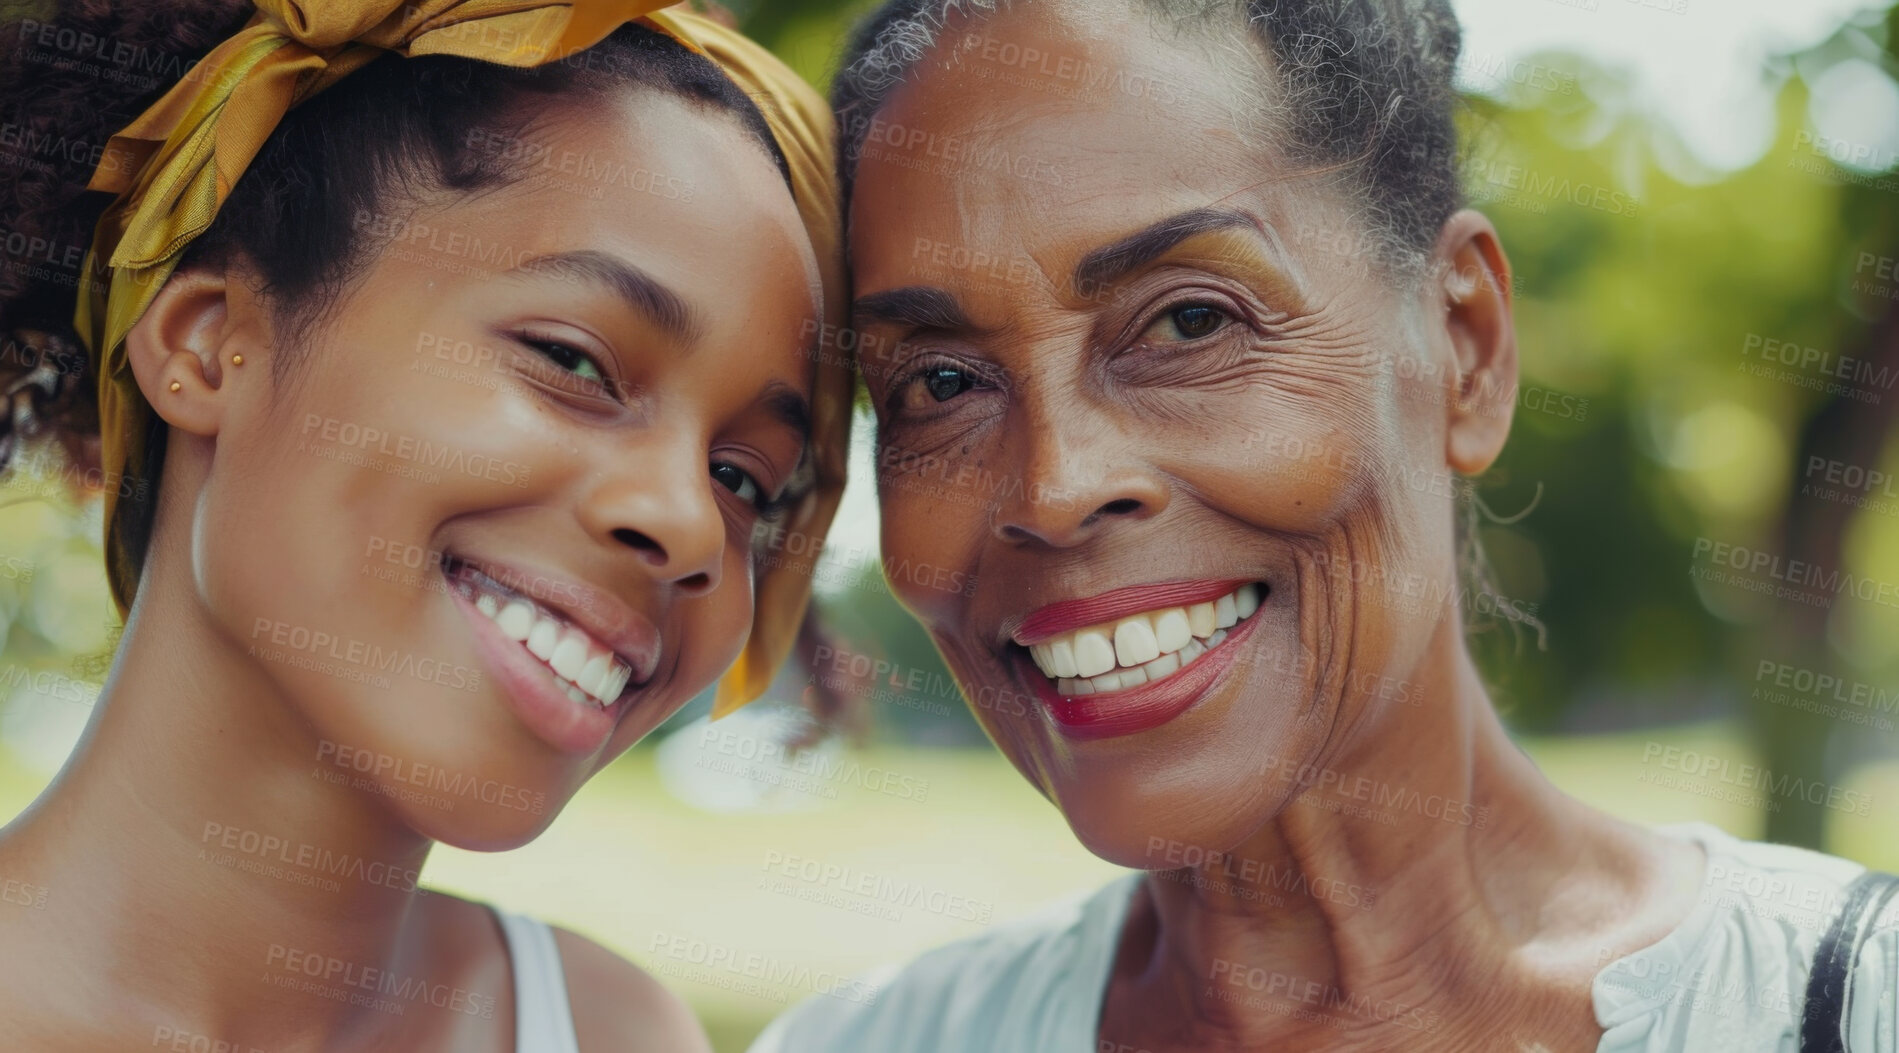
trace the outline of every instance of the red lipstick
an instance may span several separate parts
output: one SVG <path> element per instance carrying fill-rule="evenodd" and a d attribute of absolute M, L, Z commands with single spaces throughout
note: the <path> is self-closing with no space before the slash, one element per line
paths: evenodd
<path fill-rule="evenodd" d="M 1070 740 L 1091 740 L 1123 736 L 1151 730 L 1179 716 L 1206 697 L 1235 664 L 1258 623 L 1262 612 L 1258 612 L 1233 626 L 1221 643 L 1204 653 L 1190 664 L 1163 679 L 1118 691 L 1075 696 L 1062 696 L 1054 682 L 1042 674 L 1025 652 L 1015 655 L 1016 672 L 1051 715 L 1059 731 Z"/>
<path fill-rule="evenodd" d="M 1023 617 L 1013 629 L 1005 621 L 1004 632 L 1016 643 L 1026 647 L 1071 631 L 1147 611 L 1212 601 L 1248 583 L 1251 579 L 1182 581 L 1125 587 L 1084 599 L 1063 601 L 1042 607 Z"/>

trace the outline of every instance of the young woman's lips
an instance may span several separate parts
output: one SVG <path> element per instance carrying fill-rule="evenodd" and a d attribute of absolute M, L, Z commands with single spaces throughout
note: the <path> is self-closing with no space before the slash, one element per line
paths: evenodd
<path fill-rule="evenodd" d="M 522 645 L 502 632 L 492 619 L 476 610 L 472 602 L 453 587 L 447 592 L 470 621 L 490 671 L 501 684 L 515 716 L 537 737 L 559 751 L 574 755 L 588 755 L 598 752 L 610 737 L 629 703 L 630 694 L 625 694 L 605 708 L 573 701 L 556 683 L 546 666 L 529 654 Z"/>
<path fill-rule="evenodd" d="M 1126 689 L 1082 695 L 1065 695 L 1025 652 L 1015 653 L 1015 671 L 1050 714 L 1060 732 L 1069 739 L 1092 740 L 1130 735 L 1155 729 L 1181 715 L 1209 695 L 1231 669 L 1260 620 L 1257 610 L 1224 631 L 1224 637 L 1178 670 L 1160 679 Z"/>

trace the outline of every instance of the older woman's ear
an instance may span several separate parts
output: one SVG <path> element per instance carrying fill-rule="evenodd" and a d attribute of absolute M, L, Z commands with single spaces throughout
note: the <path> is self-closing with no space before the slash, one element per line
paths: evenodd
<path fill-rule="evenodd" d="M 1443 323 L 1455 360 L 1454 388 L 1448 407 L 1445 456 L 1450 467 L 1461 474 L 1475 475 L 1485 471 L 1501 452 L 1508 435 L 1517 394 L 1518 362 L 1511 298 L 1512 289 L 1510 267 L 1491 221 L 1481 213 L 1467 208 L 1451 216 L 1440 232 L 1426 295 L 1441 298 Z"/>

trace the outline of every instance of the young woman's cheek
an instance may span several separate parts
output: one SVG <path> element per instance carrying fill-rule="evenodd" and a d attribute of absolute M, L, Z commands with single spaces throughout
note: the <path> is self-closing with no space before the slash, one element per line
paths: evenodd
<path fill-rule="evenodd" d="M 731 668 L 746 646 L 755 617 L 758 583 L 770 568 L 769 561 L 749 553 L 749 535 L 735 531 L 729 538 L 723 558 L 722 578 L 719 586 L 706 596 L 694 602 L 695 623 L 685 632 L 682 673 L 690 672 L 692 689 L 681 693 L 687 698 L 710 685 Z"/>
<path fill-rule="evenodd" d="M 457 770 L 481 770 L 563 801 L 575 774 L 535 765 L 523 750 L 506 748 L 520 739 L 466 620 L 444 592 L 440 564 L 444 526 L 468 519 L 526 515 L 558 504 L 563 487 L 580 468 L 576 442 L 558 418 L 513 386 L 433 376 L 386 350 L 389 333 L 414 333 L 413 320 L 406 329 L 346 330 L 301 366 L 305 371 L 264 408 L 220 438 L 221 468 L 204 494 L 194 533 L 199 580 L 214 615 L 321 738 Z"/>

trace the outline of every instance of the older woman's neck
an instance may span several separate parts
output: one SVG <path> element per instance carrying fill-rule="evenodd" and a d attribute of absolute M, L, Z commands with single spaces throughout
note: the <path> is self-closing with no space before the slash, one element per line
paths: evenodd
<path fill-rule="evenodd" d="M 1146 941 L 1145 971 L 1196 1004 L 1188 1018 L 1211 1023 L 1222 1037 L 1241 1044 L 1281 1035 L 1302 1006 L 1337 1018 L 1330 1027 L 1379 1029 L 1406 1007 L 1442 1010 L 1465 997 L 1488 1001 L 1513 978 L 1534 988 L 1586 986 L 1602 959 L 1645 945 L 1670 929 L 1693 901 L 1693 883 L 1682 888 L 1678 855 L 1653 834 L 1612 819 L 1558 792 L 1510 740 L 1462 646 L 1440 668 L 1417 671 L 1433 702 L 1389 714 L 1351 747 L 1316 761 L 1319 782 L 1246 843 L 1210 867 L 1150 875 L 1130 922 L 1124 954 Z M 1565 895 L 1581 887 L 1594 890 L 1586 897 Z"/>

